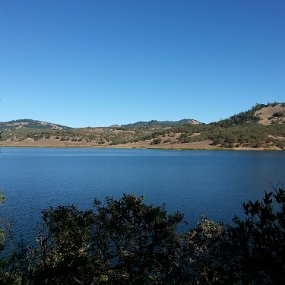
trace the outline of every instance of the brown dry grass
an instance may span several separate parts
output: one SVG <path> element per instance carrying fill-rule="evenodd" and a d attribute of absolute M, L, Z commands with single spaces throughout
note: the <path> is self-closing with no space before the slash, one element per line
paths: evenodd
<path fill-rule="evenodd" d="M 276 119 L 270 119 L 274 113 L 280 112 L 284 112 L 285 114 L 285 107 L 281 106 L 281 104 L 279 104 L 275 106 L 271 106 L 263 108 L 255 113 L 255 115 L 259 117 L 260 119 L 259 123 L 263 125 L 269 125 L 273 122 L 275 121 L 279 123 L 285 122 L 285 117 L 283 117 Z"/>
<path fill-rule="evenodd" d="M 22 141 L 11 141 L 9 140 L 0 142 L 0 146 L 17 147 L 37 147 L 42 148 L 46 147 L 55 148 L 71 148 L 75 147 L 84 148 L 119 148 L 132 149 L 130 148 L 143 149 L 145 148 L 150 149 L 162 149 L 185 150 L 218 150 L 225 149 L 218 145 L 211 145 L 212 141 L 208 140 L 196 142 L 188 143 L 168 143 L 153 145 L 150 144 L 150 141 L 143 141 L 134 143 L 120 144 L 115 145 L 103 144 L 96 144 L 95 142 L 77 141 L 62 141 L 53 138 L 49 139 L 44 139 L 35 141 L 29 138 Z M 243 147 L 239 147 L 234 150 L 268 150 L 265 148 L 257 148 Z M 269 149 L 272 150 L 279 150 L 276 146 Z"/>

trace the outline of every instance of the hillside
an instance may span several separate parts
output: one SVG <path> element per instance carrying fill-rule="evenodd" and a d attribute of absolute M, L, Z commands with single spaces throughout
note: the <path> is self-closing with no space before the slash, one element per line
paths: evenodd
<path fill-rule="evenodd" d="M 16 120 L 5 122 L 0 122 L 0 131 L 14 131 L 18 129 L 24 129 L 22 128 L 31 129 L 41 129 L 60 130 L 66 130 L 71 128 L 64 126 L 47 122 L 34 120 L 28 119 L 23 119 L 21 120 Z"/>
<path fill-rule="evenodd" d="M 178 121 L 159 121 L 139 122 L 120 126 L 116 125 L 109 127 L 79 128 L 75 129 L 55 124 L 38 121 L 28 120 L 20 120 L 3 123 L 0 123 L 1 137 L 0 145 L 13 146 L 28 146 L 73 147 L 108 147 L 141 148 L 196 149 L 218 149 L 223 148 L 246 149 L 285 149 L 285 103 L 274 103 L 272 104 L 258 104 L 249 110 L 232 116 L 230 118 L 208 124 L 204 124 L 192 119 L 186 119 Z"/>
<path fill-rule="evenodd" d="M 242 125 L 246 124 L 257 123 L 264 125 L 281 124 L 285 122 L 285 103 L 270 103 L 266 105 L 264 104 L 258 104 L 249 110 L 232 116 L 230 118 L 214 123 L 222 127 L 230 127 L 238 125 Z"/>
<path fill-rule="evenodd" d="M 184 120 L 174 121 L 162 121 L 152 120 L 147 122 L 143 121 L 138 122 L 120 126 L 123 128 L 129 129 L 140 128 L 159 128 L 172 127 L 182 125 L 196 125 L 201 123 L 196 120 L 192 119 L 182 119 Z"/>
<path fill-rule="evenodd" d="M 255 116 L 256 116 L 259 118 L 258 123 L 263 124 L 261 125 L 280 124 L 285 123 L 285 108 L 284 104 L 279 104 L 273 105 L 275 104 L 272 105 L 263 107 L 255 112 Z"/>

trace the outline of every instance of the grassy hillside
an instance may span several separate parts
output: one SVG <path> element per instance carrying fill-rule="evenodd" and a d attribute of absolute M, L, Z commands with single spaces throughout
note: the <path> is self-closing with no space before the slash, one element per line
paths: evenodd
<path fill-rule="evenodd" d="M 284 123 L 285 121 L 285 103 L 270 103 L 266 105 L 264 104 L 257 104 L 249 110 L 232 116 L 228 119 L 222 120 L 214 124 L 218 125 L 222 127 L 230 127 L 238 125 L 244 125 L 248 124 L 257 123 L 264 125 L 270 125 Z"/>
<path fill-rule="evenodd" d="M 159 121 L 141 122 L 120 126 L 114 126 L 103 128 L 84 128 L 74 129 L 59 125 L 37 121 L 29 120 L 21 120 L 3 123 L 0 123 L 1 137 L 1 145 L 30 146 L 103 146 L 131 147 L 172 148 L 233 148 L 242 149 L 246 148 L 279 149 L 285 149 L 285 103 L 274 103 L 272 104 L 258 104 L 249 110 L 232 116 L 230 118 L 209 124 L 203 124 L 191 119 L 185 119 L 177 122 L 169 121 Z"/>
<path fill-rule="evenodd" d="M 16 120 L 5 122 L 0 122 L 0 131 L 4 131 L 8 132 L 10 131 L 14 131 L 18 129 L 41 129 L 50 130 L 48 129 L 55 130 L 66 130 L 71 128 L 57 124 L 54 124 L 47 122 L 40 121 L 28 119 L 23 119 L 21 120 Z"/>
<path fill-rule="evenodd" d="M 161 128 L 172 127 L 182 125 L 194 125 L 199 124 L 201 123 L 196 120 L 192 119 L 182 119 L 184 120 L 176 121 L 161 121 L 153 120 L 146 122 L 142 121 L 131 124 L 129 124 L 121 126 L 122 129 L 130 129 L 145 128 L 143 129 L 152 128 Z"/>

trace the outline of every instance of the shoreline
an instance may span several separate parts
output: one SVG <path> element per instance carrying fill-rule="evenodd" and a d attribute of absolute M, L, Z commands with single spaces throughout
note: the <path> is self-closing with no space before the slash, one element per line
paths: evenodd
<path fill-rule="evenodd" d="M 181 146 L 180 144 L 174 145 L 149 145 L 131 145 L 129 144 L 125 145 L 119 144 L 121 145 L 105 145 L 77 144 L 79 145 L 71 144 L 30 144 L 4 144 L 0 143 L 0 148 L 41 148 L 55 148 L 53 149 L 60 148 L 68 148 L 73 149 L 71 148 L 102 149 L 138 149 L 161 150 L 175 150 L 180 151 L 187 150 L 191 150 L 196 151 L 194 150 L 217 151 L 284 151 L 283 149 L 273 148 L 256 148 L 248 147 L 230 148 L 218 147 L 220 146 L 205 145 L 193 146 L 184 144 L 186 145 Z"/>

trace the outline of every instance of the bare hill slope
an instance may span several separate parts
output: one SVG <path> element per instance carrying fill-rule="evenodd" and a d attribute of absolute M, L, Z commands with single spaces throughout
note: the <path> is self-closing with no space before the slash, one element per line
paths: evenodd
<path fill-rule="evenodd" d="M 278 123 L 276 124 L 281 124 L 285 122 L 285 105 L 283 104 L 278 104 L 274 105 L 268 106 L 261 108 L 262 109 L 256 111 L 254 115 L 259 118 L 258 124 L 259 123 L 263 125 L 268 125 Z"/>

